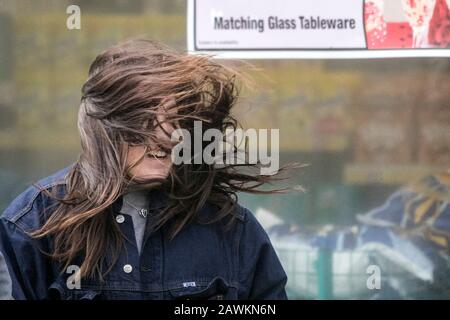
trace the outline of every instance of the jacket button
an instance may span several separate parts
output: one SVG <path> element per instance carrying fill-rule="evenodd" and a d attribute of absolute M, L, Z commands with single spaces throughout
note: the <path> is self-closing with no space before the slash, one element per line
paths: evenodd
<path fill-rule="evenodd" d="M 130 264 L 125 264 L 127 265 L 124 265 L 123 269 L 125 273 L 131 273 L 133 268 L 132 267 Z"/>
<path fill-rule="evenodd" d="M 121 224 L 122 223 L 125 221 L 125 217 L 124 216 L 119 214 L 119 215 L 116 216 L 116 219 L 117 223 Z"/>

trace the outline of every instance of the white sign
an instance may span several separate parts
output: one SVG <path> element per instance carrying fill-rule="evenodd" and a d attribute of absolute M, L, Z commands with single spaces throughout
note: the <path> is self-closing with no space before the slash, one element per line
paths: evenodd
<path fill-rule="evenodd" d="M 428 43 L 428 37 L 415 33 L 417 21 L 412 19 L 405 0 L 389 0 L 390 5 L 385 7 L 384 0 L 226 0 L 188 0 L 188 50 L 192 53 L 206 53 L 222 58 L 357 58 L 416 56 L 450 56 L 450 50 L 443 47 L 442 43 Z M 432 27 L 435 0 L 415 0 L 419 2 L 428 3 L 428 7 L 423 7 L 423 12 L 419 12 L 420 21 L 427 30 L 422 32 L 436 32 Z"/>

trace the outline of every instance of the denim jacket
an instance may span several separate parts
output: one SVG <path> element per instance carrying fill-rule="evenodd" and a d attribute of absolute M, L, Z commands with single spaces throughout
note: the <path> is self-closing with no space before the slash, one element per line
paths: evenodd
<path fill-rule="evenodd" d="M 236 213 L 237 219 L 230 230 L 224 230 L 224 222 L 220 221 L 210 224 L 191 223 L 186 226 L 171 240 L 164 234 L 168 231 L 164 226 L 157 231 L 145 233 L 140 256 L 136 245 L 132 220 L 130 216 L 120 213 L 120 207 L 113 208 L 113 217 L 127 240 L 124 245 L 117 261 L 103 281 L 83 278 L 79 281 L 75 275 L 78 267 L 76 262 L 64 271 L 61 263 L 59 263 L 42 252 L 51 252 L 52 244 L 51 237 L 37 239 L 29 236 L 29 232 L 37 229 L 45 223 L 45 217 L 55 201 L 37 187 L 32 186 L 14 200 L 6 210 L 0 220 L 0 249 L 5 258 L 11 278 L 13 295 L 15 299 L 162 299 L 286 299 L 285 286 L 287 278 L 267 235 L 255 218 L 247 209 L 239 206 Z M 64 186 L 64 178 L 68 170 L 67 168 L 37 183 L 45 190 L 58 186 Z M 207 204 L 201 210 L 200 215 L 211 215 L 217 211 L 217 207 Z M 151 205 L 149 216 L 156 210 L 161 210 L 163 201 L 157 199 Z"/>
<path fill-rule="evenodd" d="M 11 295 L 11 282 L 10 278 L 4 258 L 1 252 L 0 253 L 0 300 L 8 300 L 12 298 Z"/>

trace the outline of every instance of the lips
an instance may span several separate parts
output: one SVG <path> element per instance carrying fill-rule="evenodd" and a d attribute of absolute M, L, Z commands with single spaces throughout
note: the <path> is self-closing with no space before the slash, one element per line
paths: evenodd
<path fill-rule="evenodd" d="M 166 158 L 168 154 L 167 153 L 167 152 L 161 150 L 157 150 L 155 151 L 149 151 L 147 154 L 147 156 L 151 157 L 160 158 Z"/>

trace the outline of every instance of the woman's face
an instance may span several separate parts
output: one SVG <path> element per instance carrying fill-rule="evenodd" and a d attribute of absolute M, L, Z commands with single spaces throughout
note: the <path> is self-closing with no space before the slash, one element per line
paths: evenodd
<path fill-rule="evenodd" d="M 130 167 L 129 174 L 135 182 L 151 182 L 153 179 L 157 185 L 161 184 L 161 180 L 165 180 L 168 176 L 172 163 L 170 154 L 162 150 L 154 143 L 149 143 L 147 148 L 144 146 L 130 146 L 128 149 L 127 162 L 127 166 Z M 175 129 L 168 123 L 164 123 L 164 116 L 158 116 L 157 118 L 161 125 L 156 127 L 155 132 L 156 137 L 159 142 L 164 144 L 170 142 L 170 135 Z"/>
<path fill-rule="evenodd" d="M 169 173 L 171 165 L 171 159 L 170 154 L 166 154 L 164 151 L 152 150 L 147 150 L 146 154 L 146 147 L 142 146 L 134 146 L 129 148 L 128 152 L 127 165 L 131 167 L 129 173 L 135 181 L 145 181 L 155 179 L 166 179 Z M 139 161 L 143 156 L 143 158 L 140 162 L 135 165 L 134 164 Z"/>

